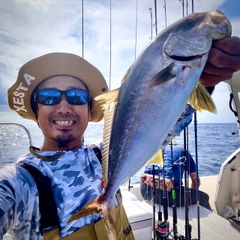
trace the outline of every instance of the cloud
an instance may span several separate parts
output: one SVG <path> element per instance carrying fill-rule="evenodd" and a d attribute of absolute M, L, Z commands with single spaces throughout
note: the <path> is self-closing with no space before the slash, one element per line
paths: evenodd
<path fill-rule="evenodd" d="M 82 5 L 80 0 L 73 0 L 69 1 L 65 0 L 0 0 L 3 4 L 0 5 L 0 68 L 1 92 L 4 97 L 1 103 L 6 103 L 6 96 L 7 88 L 11 86 L 15 81 L 19 69 L 24 63 L 33 58 L 51 52 L 68 52 L 82 55 L 82 46 L 84 46 L 84 57 L 94 65 L 98 67 L 105 77 L 107 81 L 111 78 L 112 89 L 119 87 L 122 78 L 128 68 L 133 62 L 135 58 L 135 54 L 138 55 L 150 41 L 151 29 L 155 36 L 155 27 L 151 27 L 151 19 L 149 11 L 150 7 L 154 8 L 152 0 L 139 1 L 136 7 L 136 1 L 122 0 L 112 0 L 112 12 L 111 10 L 112 21 L 110 27 L 110 14 L 109 1 L 92 0 L 84 1 L 84 45 L 82 45 Z M 181 2 L 177 1 L 167 1 L 167 24 L 170 24 L 182 17 L 182 8 Z M 200 11 L 206 11 L 220 6 L 230 1 L 221 0 L 217 1 L 211 0 L 204 0 L 200 1 L 195 1 L 195 12 Z M 164 2 L 157 1 L 158 13 L 158 19 L 157 24 L 159 33 L 165 26 L 165 12 L 163 6 Z M 235 17 L 233 21 L 233 29 L 234 35 L 240 35 L 239 20 Z M 111 31 L 111 56 L 110 53 L 110 29 Z M 191 1 L 189 1 L 189 12 L 191 12 Z M 110 69 L 110 56 L 111 58 L 111 72 Z M 152 21 L 154 22 L 154 11 Z"/>

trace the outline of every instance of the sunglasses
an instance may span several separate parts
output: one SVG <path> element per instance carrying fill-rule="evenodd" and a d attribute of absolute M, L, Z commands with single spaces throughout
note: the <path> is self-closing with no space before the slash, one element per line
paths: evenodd
<path fill-rule="evenodd" d="M 62 95 L 65 95 L 66 98 L 68 103 L 71 104 L 78 105 L 82 105 L 87 103 L 91 101 L 91 98 L 88 92 L 82 89 L 71 89 L 64 91 L 63 91 L 56 89 L 50 88 L 46 88 L 34 93 L 34 102 L 44 105 L 53 105 L 57 104 L 61 101 Z"/>

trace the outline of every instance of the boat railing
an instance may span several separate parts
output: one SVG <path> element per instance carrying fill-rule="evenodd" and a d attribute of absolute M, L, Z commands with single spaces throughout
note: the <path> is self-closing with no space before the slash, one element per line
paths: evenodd
<path fill-rule="evenodd" d="M 32 142 L 32 138 L 29 130 L 23 125 L 18 123 L 8 122 L 0 122 L 0 125 L 4 125 L 9 126 L 7 125 L 11 126 L 11 125 L 22 128 L 26 133 L 28 137 L 28 141 L 30 146 L 33 145 Z"/>
<path fill-rule="evenodd" d="M 233 113 L 236 118 L 236 119 L 238 126 L 238 130 L 237 132 L 239 135 L 240 131 L 240 93 L 240 71 L 234 73 L 232 78 L 231 79 L 226 81 L 227 84 L 228 82 L 228 85 L 230 93 L 229 107 Z"/>

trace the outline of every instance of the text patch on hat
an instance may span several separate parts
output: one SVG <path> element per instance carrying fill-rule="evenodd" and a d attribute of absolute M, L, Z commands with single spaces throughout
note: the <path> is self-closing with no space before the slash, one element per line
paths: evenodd
<path fill-rule="evenodd" d="M 13 92 L 14 97 L 13 98 L 13 106 L 16 110 L 17 111 L 23 111 L 27 112 L 26 108 L 25 107 L 24 101 L 24 97 L 28 90 L 28 86 L 32 85 L 31 84 L 31 81 L 35 80 L 35 77 L 32 76 L 26 73 L 23 76 L 25 80 L 24 82 L 20 82 L 17 88 L 15 89 L 17 90 Z"/>

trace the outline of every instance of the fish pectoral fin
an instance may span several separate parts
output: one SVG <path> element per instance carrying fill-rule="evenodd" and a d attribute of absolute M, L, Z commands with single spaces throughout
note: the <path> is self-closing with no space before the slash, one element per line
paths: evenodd
<path fill-rule="evenodd" d="M 190 99 L 189 97 L 188 104 L 189 104 L 198 111 L 201 112 L 204 110 L 206 110 L 212 113 L 216 113 L 216 107 L 211 96 L 206 89 L 201 83 L 198 83 L 197 87 L 195 89 L 191 94 Z"/>
<path fill-rule="evenodd" d="M 148 87 L 150 88 L 161 85 L 163 83 L 168 81 L 172 79 L 177 75 L 173 74 L 172 75 L 172 70 L 174 66 L 174 63 L 171 63 L 171 64 L 162 70 L 153 77 L 149 83 Z"/>

